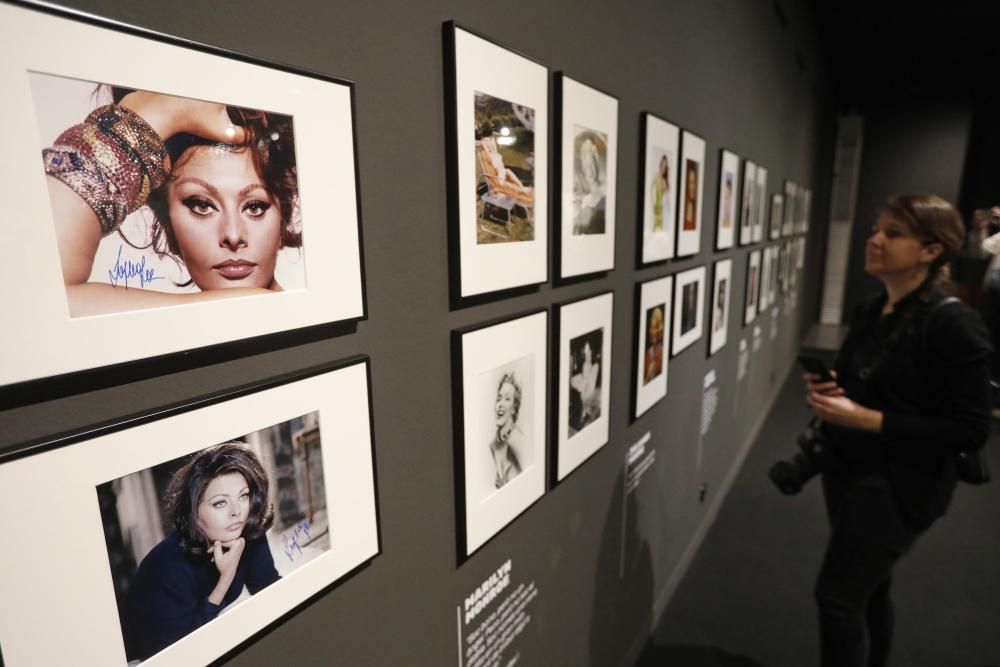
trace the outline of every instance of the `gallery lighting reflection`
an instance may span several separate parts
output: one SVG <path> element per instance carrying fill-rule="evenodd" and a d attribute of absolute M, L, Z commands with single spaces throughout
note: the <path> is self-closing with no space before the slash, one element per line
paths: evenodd
<path fill-rule="evenodd" d="M 506 136 L 502 136 L 497 139 L 497 144 L 501 145 L 506 146 L 514 144 L 516 140 L 514 137 Z"/>

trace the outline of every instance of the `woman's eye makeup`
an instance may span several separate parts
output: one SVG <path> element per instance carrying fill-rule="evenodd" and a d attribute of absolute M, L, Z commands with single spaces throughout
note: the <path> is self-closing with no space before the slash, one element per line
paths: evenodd
<path fill-rule="evenodd" d="M 251 217 L 262 217 L 272 205 L 268 202 L 263 200 L 253 200 L 245 203 L 242 210 Z"/>
<path fill-rule="evenodd" d="M 193 214 L 204 217 L 209 215 L 214 211 L 218 211 L 218 207 L 209 199 L 199 196 L 190 196 L 182 199 L 183 205 L 187 207 Z"/>

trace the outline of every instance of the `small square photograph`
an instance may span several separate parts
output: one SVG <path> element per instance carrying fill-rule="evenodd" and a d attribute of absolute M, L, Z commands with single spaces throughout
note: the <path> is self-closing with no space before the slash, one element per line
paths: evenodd
<path fill-rule="evenodd" d="M 46 178 L 70 318 L 180 305 L 205 299 L 205 292 L 245 297 L 248 289 L 273 293 L 306 288 L 302 210 L 299 194 L 293 119 L 287 115 L 117 85 L 28 72 L 41 141 L 39 175 Z"/>
<path fill-rule="evenodd" d="M 604 332 L 602 327 L 573 338 L 569 341 L 569 356 L 568 435 L 570 439 L 602 416 L 601 396 L 602 392 L 601 364 Z"/>
<path fill-rule="evenodd" d="M 96 489 L 126 652 L 131 665 L 146 660 L 331 549 L 319 414 L 313 412 L 99 485 Z"/>
<path fill-rule="evenodd" d="M 644 318 L 645 324 L 645 340 L 643 352 L 642 377 L 642 385 L 647 385 L 662 374 L 664 370 L 663 339 L 664 335 L 666 304 L 662 303 L 646 310 Z"/>
<path fill-rule="evenodd" d="M 495 491 L 500 490 L 533 464 L 535 444 L 532 439 L 532 393 L 534 386 L 534 357 L 527 356 L 486 372 L 480 375 L 478 393 L 481 398 L 479 408 L 482 413 L 480 422 L 483 426 L 480 470 L 483 493 L 481 500 L 486 501 Z"/>
<path fill-rule="evenodd" d="M 605 217 L 607 185 L 608 136 L 604 133 L 574 125 L 574 143 L 572 233 L 578 235 L 605 234 Z"/>
<path fill-rule="evenodd" d="M 478 221 L 477 244 L 531 241 L 535 239 L 534 215 L 535 199 L 535 138 L 534 134 L 535 112 L 533 108 L 477 91 L 474 96 L 474 106 L 476 170 L 476 209 Z"/>
<path fill-rule="evenodd" d="M 737 198 L 739 158 L 736 154 L 726 150 L 721 150 L 718 210 L 718 217 L 716 229 L 716 250 L 728 249 L 734 246 L 736 239 L 736 229 L 738 224 L 737 219 L 741 212 Z"/>
<path fill-rule="evenodd" d="M 675 356 L 699 339 L 703 333 L 703 315 L 706 297 L 706 266 L 700 266 L 674 275 L 674 303 L 673 326 L 672 356 Z"/>
<path fill-rule="evenodd" d="M 740 221 L 740 245 L 744 246 L 756 241 L 753 237 L 753 229 L 755 220 L 757 188 L 756 190 L 756 182 L 757 166 L 753 161 L 745 160 L 744 165 Z"/>
<path fill-rule="evenodd" d="M 672 310 L 672 276 L 666 276 L 637 285 L 636 314 L 636 367 L 635 378 L 633 382 L 633 418 L 638 418 L 665 396 L 667 392 L 668 358 L 666 336 L 670 330 L 670 317 Z"/>
<path fill-rule="evenodd" d="M 727 341 L 731 282 L 732 282 L 732 260 L 727 259 L 716 262 L 714 269 L 714 285 L 711 300 L 711 328 L 709 350 L 709 355 L 714 354 L 724 347 Z"/>

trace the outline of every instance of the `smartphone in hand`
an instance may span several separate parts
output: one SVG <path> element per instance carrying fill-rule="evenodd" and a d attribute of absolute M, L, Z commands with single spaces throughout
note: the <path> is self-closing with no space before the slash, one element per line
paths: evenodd
<path fill-rule="evenodd" d="M 808 373 L 819 376 L 819 382 L 832 382 L 836 380 L 833 377 L 823 361 L 818 358 L 804 355 L 798 355 L 798 360 L 803 369 Z"/>

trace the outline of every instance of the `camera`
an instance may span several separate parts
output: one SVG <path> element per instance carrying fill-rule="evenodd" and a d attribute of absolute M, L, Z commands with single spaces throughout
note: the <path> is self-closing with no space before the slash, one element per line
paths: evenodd
<path fill-rule="evenodd" d="M 798 437 L 797 442 L 799 450 L 790 460 L 776 462 L 769 471 L 769 478 L 784 495 L 794 495 L 800 492 L 803 486 L 812 478 L 823 470 L 828 457 L 826 440 L 821 428 L 821 422 L 814 419 Z"/>

